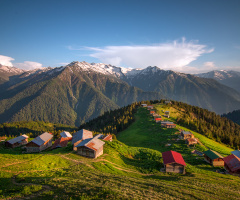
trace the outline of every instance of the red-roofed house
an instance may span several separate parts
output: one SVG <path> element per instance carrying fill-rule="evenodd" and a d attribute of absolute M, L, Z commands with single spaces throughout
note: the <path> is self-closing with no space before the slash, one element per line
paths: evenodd
<path fill-rule="evenodd" d="M 228 156 L 224 158 L 223 157 L 224 165 L 225 169 L 228 171 L 230 172 L 228 173 L 235 174 L 240 174 L 240 157 L 239 159 L 236 155 L 232 154 Z"/>
<path fill-rule="evenodd" d="M 163 152 L 162 155 L 163 159 L 164 167 L 166 171 L 167 172 L 180 173 L 185 174 L 185 168 L 186 164 L 181 154 L 177 152 L 173 151 L 166 151 L 168 152 Z"/>
<path fill-rule="evenodd" d="M 161 118 L 155 118 L 155 121 L 156 123 L 161 122 Z"/>
<path fill-rule="evenodd" d="M 52 147 L 52 149 L 64 147 L 66 147 L 69 141 L 71 141 L 72 137 L 66 137 L 68 138 L 61 137 L 57 139 L 56 139 Z"/>
<path fill-rule="evenodd" d="M 104 142 L 105 141 L 112 141 L 112 136 L 113 135 L 109 134 L 103 137 Z"/>

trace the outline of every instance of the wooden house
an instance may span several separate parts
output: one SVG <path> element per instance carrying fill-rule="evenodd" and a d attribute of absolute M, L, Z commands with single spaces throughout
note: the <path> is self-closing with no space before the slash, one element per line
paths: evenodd
<path fill-rule="evenodd" d="M 166 171 L 167 172 L 180 173 L 185 174 L 185 168 L 186 164 L 181 154 L 177 152 L 173 151 L 166 151 L 168 152 L 163 152 L 162 155 L 163 159 L 164 167 Z"/>
<path fill-rule="evenodd" d="M 72 136 L 69 132 L 65 131 L 64 131 L 60 133 L 60 136 L 63 138 L 72 138 Z"/>
<path fill-rule="evenodd" d="M 191 132 L 187 131 L 181 131 L 181 135 L 184 140 L 185 140 L 189 138 L 194 138 L 194 136 Z"/>
<path fill-rule="evenodd" d="M 157 118 L 161 117 L 159 114 L 155 113 L 151 115 L 155 118 Z"/>
<path fill-rule="evenodd" d="M 186 140 L 186 144 L 189 145 L 194 145 L 198 143 L 198 140 L 195 138 L 187 138 Z"/>
<path fill-rule="evenodd" d="M 89 138 L 82 141 L 82 142 L 77 145 L 76 146 L 77 150 L 77 154 L 79 154 L 79 155 L 91 158 L 96 158 L 101 155 L 103 154 L 103 145 L 106 143 L 96 138 Z"/>
<path fill-rule="evenodd" d="M 155 122 L 157 123 L 161 122 L 161 118 L 155 118 Z"/>
<path fill-rule="evenodd" d="M 147 109 L 150 110 L 154 108 L 154 106 L 152 105 L 147 105 Z"/>
<path fill-rule="evenodd" d="M 212 150 L 208 150 L 204 152 L 203 151 L 205 161 L 209 163 L 215 167 L 216 166 L 224 166 L 224 164 L 223 157 L 218 153 Z"/>
<path fill-rule="evenodd" d="M 0 136 L 0 141 L 4 141 L 8 138 L 6 136 Z"/>
<path fill-rule="evenodd" d="M 223 157 L 224 164 L 224 168 L 231 174 L 240 174 L 240 158 L 233 154 L 232 154 L 228 156 L 224 158 Z"/>
<path fill-rule="evenodd" d="M 52 141 L 53 135 L 50 133 L 46 132 L 42 134 L 34 139 L 30 142 L 26 144 L 26 151 L 30 153 L 31 152 L 40 152 L 52 146 Z"/>
<path fill-rule="evenodd" d="M 165 115 L 170 115 L 170 111 L 165 111 Z"/>
<path fill-rule="evenodd" d="M 167 128 L 176 128 L 176 124 L 170 123 L 165 123 L 160 125 L 162 126 L 160 127 Z"/>
<path fill-rule="evenodd" d="M 55 140 L 53 146 L 52 144 L 52 149 L 66 147 L 69 141 L 71 141 L 72 137 L 61 137 Z"/>
<path fill-rule="evenodd" d="M 239 158 L 240 158 L 240 150 L 234 150 L 236 151 L 234 151 L 230 152 Z"/>
<path fill-rule="evenodd" d="M 93 136 L 92 132 L 84 129 L 81 129 L 81 130 L 73 134 L 72 141 L 73 146 L 73 150 L 75 151 L 77 150 L 76 146 L 84 140 L 86 139 L 93 138 Z"/>
<path fill-rule="evenodd" d="M 150 114 L 155 114 L 155 110 L 150 110 Z"/>
<path fill-rule="evenodd" d="M 162 115 L 166 118 L 169 118 L 171 116 L 167 115 Z"/>
<path fill-rule="evenodd" d="M 147 104 L 141 104 L 141 107 L 147 107 Z"/>
<path fill-rule="evenodd" d="M 28 143 L 28 136 L 24 134 L 24 135 L 19 136 L 15 138 L 9 140 L 5 142 L 5 146 L 10 148 L 14 148 L 19 146 L 24 145 Z"/>

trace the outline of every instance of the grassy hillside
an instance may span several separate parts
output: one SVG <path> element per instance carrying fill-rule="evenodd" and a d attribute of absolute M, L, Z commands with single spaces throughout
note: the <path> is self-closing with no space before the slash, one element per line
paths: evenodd
<path fill-rule="evenodd" d="M 120 141 L 106 142 L 103 155 L 96 159 L 88 159 L 75 154 L 72 150 L 70 144 L 66 148 L 47 151 L 37 154 L 21 154 L 21 148 L 17 148 L 13 150 L 0 147 L 0 158 L 2 162 L 0 164 L 0 199 L 23 199 L 27 198 L 34 199 L 114 199 L 225 199 L 239 199 L 239 189 L 240 179 L 238 177 L 216 173 L 216 169 L 223 170 L 220 168 L 215 168 L 204 162 L 201 157 L 191 154 L 191 149 L 181 140 L 177 141 L 177 129 L 168 130 L 161 128 L 159 124 L 155 124 L 146 109 L 140 108 L 135 115 L 136 121 L 117 136 Z M 182 154 L 187 164 L 186 175 L 165 173 L 160 171 L 163 167 L 162 152 L 168 150 L 176 150 Z M 229 154 L 232 149 L 211 140 L 194 132 L 194 135 L 199 138 L 203 145 L 197 145 L 195 149 L 204 150 L 210 147 L 225 155 Z M 179 114 L 171 110 L 172 120 Z M 160 105 L 158 109 L 160 113 L 162 109 Z M 168 142 L 172 146 L 165 146 Z"/>

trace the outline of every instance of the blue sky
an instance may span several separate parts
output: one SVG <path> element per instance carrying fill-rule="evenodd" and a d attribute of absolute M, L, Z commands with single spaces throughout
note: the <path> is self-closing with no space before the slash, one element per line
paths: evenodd
<path fill-rule="evenodd" d="M 240 72 L 240 1 L 236 0 L 156 0 L 87 0 L 83 1 L 63 0 L 0 0 L 0 64 L 12 65 L 20 68 L 29 69 L 40 67 L 57 67 L 73 61 L 102 62 L 108 64 L 136 68 L 143 68 L 154 64 L 160 68 L 192 73 L 208 71 L 215 69 L 232 69 Z"/>

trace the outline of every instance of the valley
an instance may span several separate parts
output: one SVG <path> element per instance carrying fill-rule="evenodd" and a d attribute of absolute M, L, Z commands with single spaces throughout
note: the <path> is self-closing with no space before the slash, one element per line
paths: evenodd
<path fill-rule="evenodd" d="M 70 144 L 66 147 L 53 150 L 49 150 L 34 154 L 22 154 L 20 146 L 14 149 L 6 149 L 1 145 L 0 183 L 1 187 L 0 198 L 7 199 L 25 199 L 29 197 L 32 199 L 50 199 L 54 198 L 63 199 L 163 199 L 239 199 L 239 192 L 238 188 L 240 181 L 239 177 L 226 174 L 217 173 L 216 170 L 223 171 L 224 168 L 214 167 L 204 161 L 203 157 L 190 153 L 193 149 L 203 151 L 209 148 L 218 152 L 224 156 L 229 155 L 233 149 L 207 138 L 199 133 L 190 130 L 201 143 L 194 146 L 194 148 L 186 145 L 184 140 L 178 140 L 178 129 L 189 130 L 185 127 L 177 125 L 174 129 L 161 128 L 160 124 L 155 123 L 147 108 L 139 108 L 135 115 L 135 121 L 129 127 L 117 134 L 117 139 L 112 142 L 107 141 L 104 147 L 104 154 L 96 159 L 85 158 L 74 153 Z M 162 171 L 163 165 L 162 152 L 172 150 L 181 153 L 186 163 L 186 175 L 181 174 L 166 173 Z M 155 104 L 154 107 L 160 113 L 164 110 L 170 110 L 170 116 L 169 120 L 175 122 L 178 116 L 183 114 L 172 107 L 168 107 L 167 105 Z M 166 146 L 166 144 L 171 144 L 171 146 Z"/>

